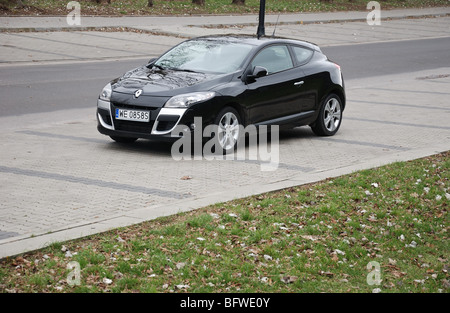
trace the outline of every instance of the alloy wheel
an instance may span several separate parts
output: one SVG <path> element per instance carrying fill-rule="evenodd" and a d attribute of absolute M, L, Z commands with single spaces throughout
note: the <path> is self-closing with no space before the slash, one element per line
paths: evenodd
<path fill-rule="evenodd" d="M 324 111 L 323 117 L 324 119 L 324 124 L 326 128 L 329 132 L 334 132 L 339 126 L 342 117 L 341 106 L 339 101 L 335 98 L 330 98 L 332 99 L 329 99 L 325 106 Z"/>
<path fill-rule="evenodd" d="M 237 116 L 232 112 L 226 112 L 220 119 L 218 126 L 218 141 L 220 145 L 224 150 L 228 151 L 234 148 L 239 138 L 239 121 Z"/>

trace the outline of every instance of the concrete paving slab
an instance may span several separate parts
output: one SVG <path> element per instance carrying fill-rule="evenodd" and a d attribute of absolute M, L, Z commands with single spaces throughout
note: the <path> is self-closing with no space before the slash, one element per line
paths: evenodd
<path fill-rule="evenodd" d="M 276 28 L 276 35 L 279 36 L 309 41 L 322 46 L 365 43 L 369 42 L 392 41 L 397 40 L 445 37 L 450 35 L 450 17 L 442 17 L 440 18 L 426 18 L 414 20 L 388 21 L 383 21 L 379 26 L 371 26 L 364 22 L 351 22 L 316 24 L 300 24 L 278 25 Z M 178 33 L 186 37 L 194 37 L 200 35 L 207 35 L 215 33 L 225 34 L 229 33 L 246 34 L 255 34 L 255 28 L 247 26 L 243 27 L 220 28 L 216 29 L 200 27 L 191 27 L 183 31 L 175 26 L 172 28 L 167 26 L 166 31 L 170 31 L 174 33 Z M 274 25 L 266 27 L 266 34 L 271 35 L 275 29 Z"/>
<path fill-rule="evenodd" d="M 0 39 L 2 43 L 0 47 L 0 63 L 36 62 L 49 61 L 76 61 L 93 59 L 95 60 L 102 59 L 138 57 L 154 57 L 167 50 L 174 45 L 181 41 L 177 38 L 129 32 L 115 32 L 117 33 L 88 31 L 89 32 L 54 32 L 10 33 L 0 33 Z"/>

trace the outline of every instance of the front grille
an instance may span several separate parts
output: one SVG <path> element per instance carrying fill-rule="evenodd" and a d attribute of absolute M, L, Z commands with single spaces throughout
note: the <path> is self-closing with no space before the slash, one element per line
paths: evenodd
<path fill-rule="evenodd" d="M 134 132 L 150 134 L 152 130 L 153 125 L 153 121 L 147 122 L 149 123 L 141 122 L 123 121 L 119 121 L 115 120 L 114 124 L 116 130 L 126 131 L 130 132 Z"/>
<path fill-rule="evenodd" d="M 132 105 L 119 103 L 112 103 L 112 106 L 115 108 L 127 109 L 134 110 L 140 110 L 153 111 L 159 108 L 156 107 L 144 106 L 142 106 Z"/>

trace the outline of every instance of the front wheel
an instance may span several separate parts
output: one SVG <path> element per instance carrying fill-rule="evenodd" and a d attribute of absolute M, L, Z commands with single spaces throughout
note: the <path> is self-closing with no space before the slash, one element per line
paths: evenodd
<path fill-rule="evenodd" d="M 217 132 L 215 138 L 220 147 L 224 153 L 228 153 L 234 151 L 236 148 L 241 136 L 240 131 L 241 120 L 238 112 L 234 108 L 230 107 L 227 107 L 220 111 L 215 120 L 215 125 L 217 125 Z"/>
<path fill-rule="evenodd" d="M 331 136 L 336 134 L 341 124 L 342 118 L 342 104 L 341 100 L 338 96 L 334 94 L 330 94 L 323 102 L 320 109 L 319 115 L 315 123 L 311 127 L 313 131 L 316 135 L 323 136 Z"/>

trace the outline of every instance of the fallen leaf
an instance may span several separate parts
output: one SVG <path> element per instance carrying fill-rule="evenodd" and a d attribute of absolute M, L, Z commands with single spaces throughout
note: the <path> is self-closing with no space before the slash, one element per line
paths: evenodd
<path fill-rule="evenodd" d="M 124 240 L 119 236 L 117 239 L 118 242 L 125 242 L 125 240 Z"/>
<path fill-rule="evenodd" d="M 302 239 L 307 239 L 313 241 L 319 240 L 320 237 L 319 236 L 307 235 L 301 235 L 300 237 L 304 238 Z"/>
<path fill-rule="evenodd" d="M 214 219 L 218 219 L 220 216 L 218 214 L 214 213 L 210 213 L 210 216 L 214 218 Z"/>
<path fill-rule="evenodd" d="M 393 277 L 399 278 L 407 275 L 406 274 L 405 272 L 395 271 L 390 272 L 393 273 L 391 274 L 395 276 Z"/>
<path fill-rule="evenodd" d="M 329 272 L 320 271 L 320 273 L 318 274 L 329 277 L 333 277 L 334 275 L 333 273 Z"/>
<path fill-rule="evenodd" d="M 396 265 L 397 261 L 393 259 L 389 258 L 389 264 L 392 265 Z"/>
<path fill-rule="evenodd" d="M 107 285 L 110 285 L 112 282 L 112 280 L 105 277 L 104 279 L 103 277 L 103 283 Z"/>
<path fill-rule="evenodd" d="M 345 255 L 345 252 L 341 251 L 342 250 L 335 249 L 334 253 L 335 251 L 336 253 L 341 255 Z"/>
<path fill-rule="evenodd" d="M 187 264 L 185 263 L 181 262 L 176 264 L 177 269 L 181 269 Z"/>
<path fill-rule="evenodd" d="M 174 286 L 178 289 L 186 289 L 191 287 L 189 285 L 185 285 L 182 284 Z"/>
<path fill-rule="evenodd" d="M 288 284 L 293 283 L 298 280 L 298 277 L 296 276 L 284 276 L 280 275 L 280 280 L 285 283 Z"/>

